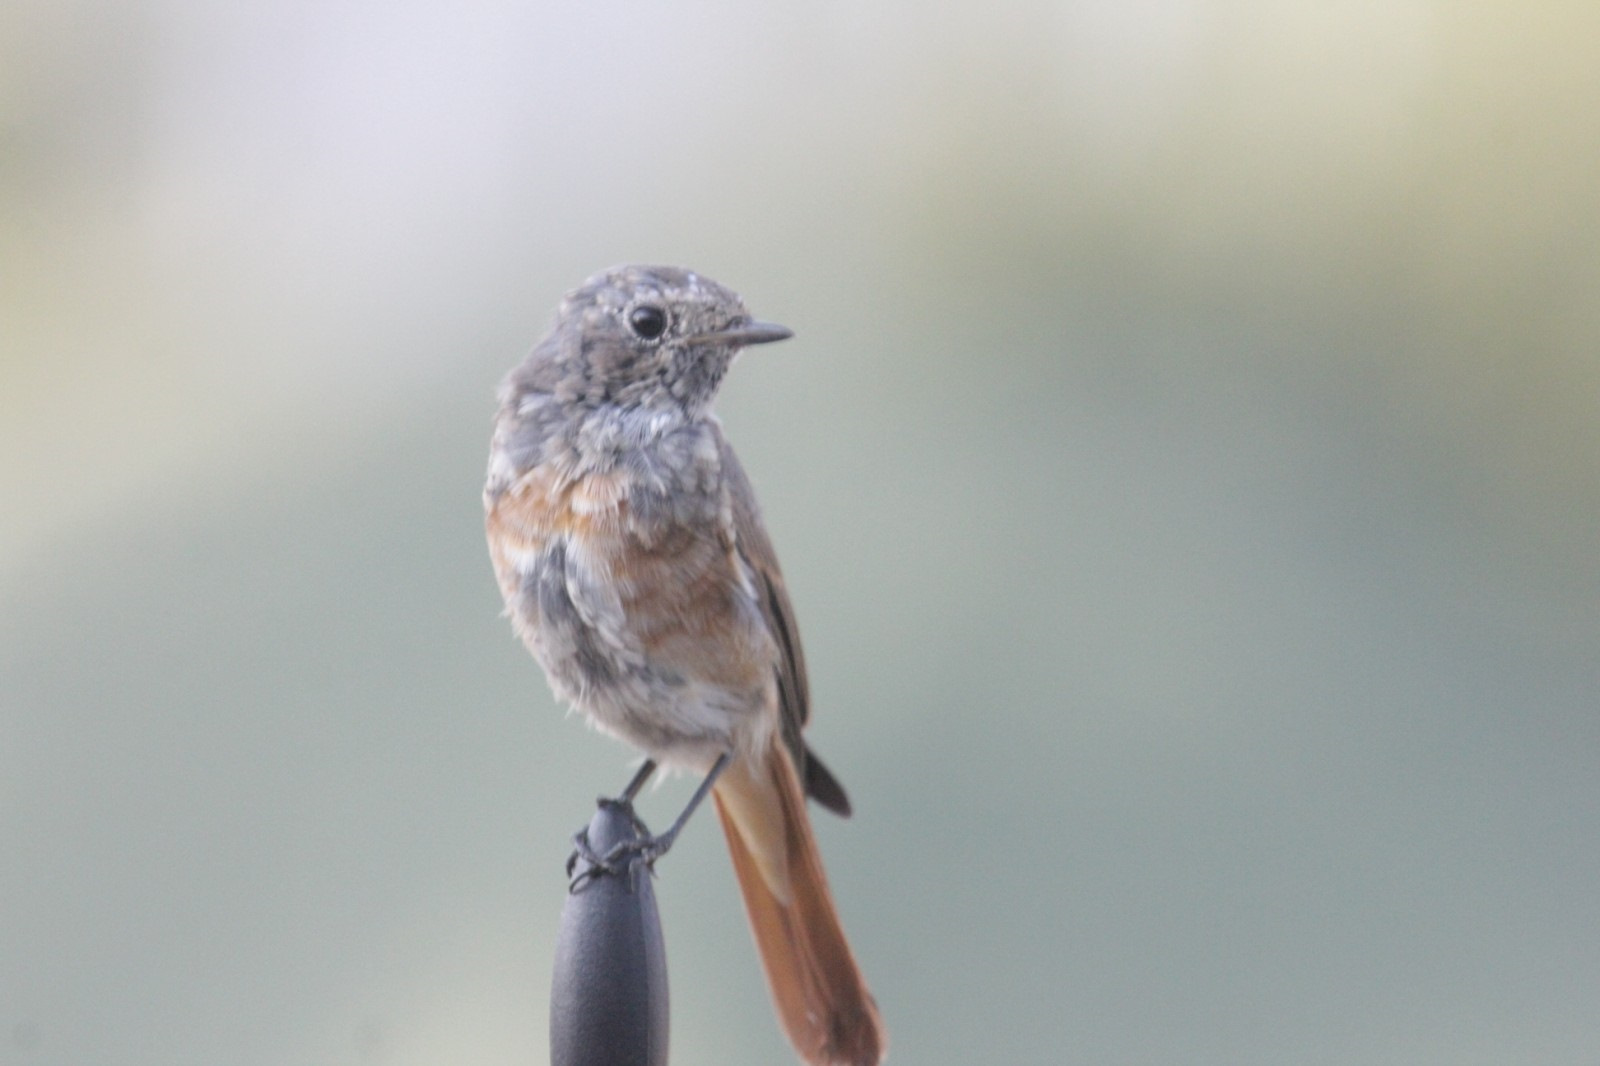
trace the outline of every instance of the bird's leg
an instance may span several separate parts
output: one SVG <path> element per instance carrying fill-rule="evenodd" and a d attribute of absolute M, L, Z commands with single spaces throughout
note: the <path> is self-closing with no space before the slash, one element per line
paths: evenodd
<path fill-rule="evenodd" d="M 647 860 L 652 863 L 667 853 L 679 833 L 700 804 L 710 792 L 730 761 L 730 754 L 725 752 L 720 755 L 683 810 L 664 833 L 644 841 Z"/>
<path fill-rule="evenodd" d="M 657 763 L 652 759 L 646 758 L 619 798 L 621 802 L 630 803 L 647 782 L 657 768 Z"/>
<path fill-rule="evenodd" d="M 650 865 L 667 853 L 678 835 L 698 807 L 710 792 L 730 761 L 730 753 L 720 755 L 683 810 L 665 832 L 659 835 L 651 835 L 642 822 L 632 813 L 631 802 L 656 769 L 655 761 L 647 759 L 619 797 L 615 799 L 600 798 L 600 805 L 622 807 L 639 831 L 637 838 L 616 844 L 603 855 L 597 855 L 589 845 L 586 826 L 573 836 L 574 850 L 566 864 L 571 889 L 576 889 L 583 881 L 597 873 L 618 873 L 632 861 L 618 862 L 631 855 L 636 855 Z M 580 859 L 590 868 L 573 878 L 573 871 Z"/>

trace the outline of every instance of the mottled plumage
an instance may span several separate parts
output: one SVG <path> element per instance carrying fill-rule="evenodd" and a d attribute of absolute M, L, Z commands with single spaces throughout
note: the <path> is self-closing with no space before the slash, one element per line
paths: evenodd
<path fill-rule="evenodd" d="M 485 492 L 489 546 L 508 614 L 557 692 L 596 724 L 662 762 L 704 774 L 724 752 L 734 757 L 714 793 L 783 1025 L 807 1063 L 878 1063 L 885 1045 L 882 1026 L 838 923 L 805 811 L 804 794 L 845 815 L 850 809 L 843 790 L 800 739 L 810 709 L 803 654 L 783 580 L 748 480 L 708 406 L 741 346 L 783 339 L 789 331 L 752 321 L 737 295 L 704 277 L 678 268 L 632 266 L 600 274 L 566 296 L 553 329 L 502 385 Z"/>

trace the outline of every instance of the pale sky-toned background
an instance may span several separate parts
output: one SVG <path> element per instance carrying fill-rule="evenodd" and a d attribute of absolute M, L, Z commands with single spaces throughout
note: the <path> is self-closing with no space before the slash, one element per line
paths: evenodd
<path fill-rule="evenodd" d="M 626 260 L 680 262 L 726 282 L 797 337 L 741 361 L 719 407 L 761 493 L 802 622 L 817 696 L 813 741 L 853 792 L 855 820 L 818 819 L 841 909 L 905 1063 L 1558 1064 L 1600 1062 L 1600 8 L 1590 3 L 1139 1 L 1127 3 L 229 3 L 6 0 L 0 37 L 0 1062 L 36 1066 L 394 1066 L 544 1062 L 549 972 L 568 836 L 628 774 L 628 752 L 564 716 L 502 619 L 481 538 L 479 493 L 494 386 L 546 327 L 559 295 L 597 269 Z M 698 820 L 661 869 L 677 1064 L 786 1062 L 713 819 Z M 662 825 L 688 792 L 681 780 L 646 798 L 644 814 Z"/>

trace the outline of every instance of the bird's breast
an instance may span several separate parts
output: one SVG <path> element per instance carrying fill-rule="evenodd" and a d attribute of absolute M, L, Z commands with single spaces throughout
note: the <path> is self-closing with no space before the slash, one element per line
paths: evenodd
<path fill-rule="evenodd" d="M 754 718 L 769 701 L 775 650 L 723 517 L 719 484 L 699 477 L 676 483 L 625 466 L 573 478 L 542 467 L 529 471 L 490 505 L 487 518 L 491 554 L 508 611 L 520 635 L 546 671 L 554 690 L 605 728 L 652 752 L 665 752 L 690 740 L 727 746 L 729 733 L 740 721 Z"/>

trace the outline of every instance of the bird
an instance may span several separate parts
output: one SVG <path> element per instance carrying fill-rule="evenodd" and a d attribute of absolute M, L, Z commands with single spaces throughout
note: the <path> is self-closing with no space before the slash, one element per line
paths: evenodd
<path fill-rule="evenodd" d="M 790 598 L 749 479 L 711 408 L 725 374 L 743 349 L 792 337 L 790 329 L 753 319 L 738 294 L 700 273 L 672 266 L 625 265 L 598 273 L 564 296 L 551 329 L 500 385 L 483 500 L 489 553 L 512 627 L 542 667 L 554 693 L 599 729 L 639 749 L 647 759 L 628 795 L 659 765 L 700 775 L 714 802 L 781 1026 L 802 1061 L 813 1066 L 875 1066 L 888 1049 L 886 1029 L 840 923 L 807 810 L 807 797 L 840 816 L 852 813 L 845 789 L 802 739 L 811 706 L 804 656 Z M 652 855 L 657 858 L 688 816 L 687 810 Z"/>

